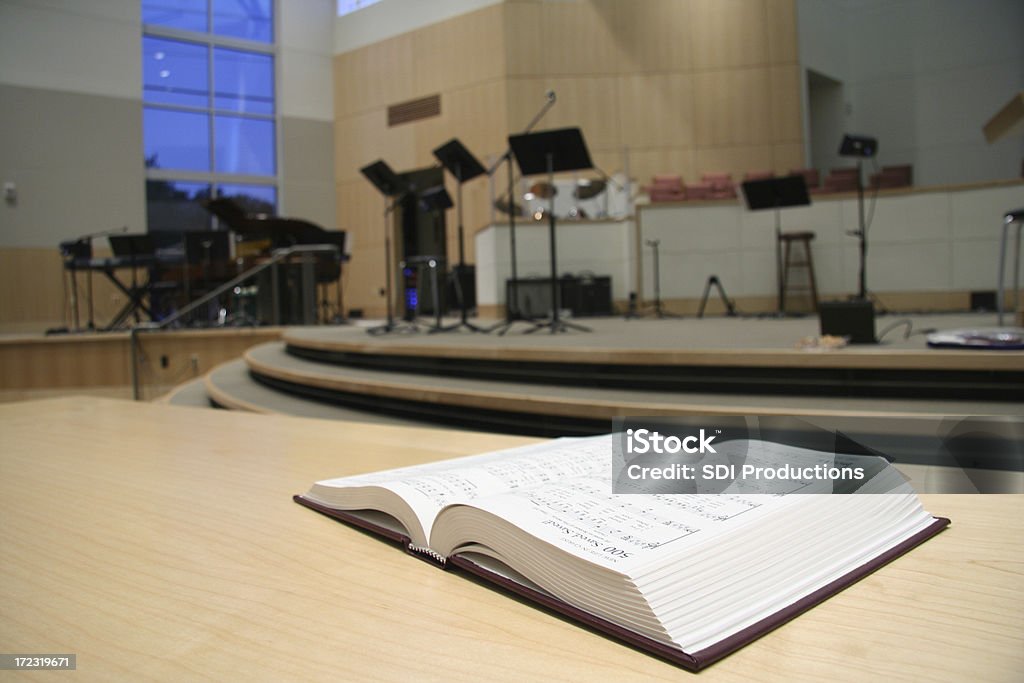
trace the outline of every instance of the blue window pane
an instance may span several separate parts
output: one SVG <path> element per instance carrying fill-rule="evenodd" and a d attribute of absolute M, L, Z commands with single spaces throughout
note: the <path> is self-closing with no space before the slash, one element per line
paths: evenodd
<path fill-rule="evenodd" d="M 337 14 L 340 16 L 351 13 L 370 5 L 374 4 L 380 0 L 338 0 L 337 5 Z"/>
<path fill-rule="evenodd" d="M 214 48 L 215 94 L 214 105 L 216 109 L 258 114 L 274 114 L 274 87 L 273 58 L 268 55 L 222 48 Z"/>
<path fill-rule="evenodd" d="M 144 150 L 147 168 L 204 171 L 210 171 L 209 128 L 209 117 L 205 114 L 180 112 L 144 107 Z"/>
<path fill-rule="evenodd" d="M 269 43 L 273 41 L 272 13 L 271 5 L 273 0 L 213 0 L 213 33 L 221 35 Z"/>
<path fill-rule="evenodd" d="M 277 194 L 276 187 L 271 185 L 233 184 L 231 185 L 220 185 L 218 192 L 218 196 L 232 199 L 249 214 L 256 214 L 277 215 Z"/>
<path fill-rule="evenodd" d="M 210 184 L 175 181 L 154 180 L 150 179 L 146 183 L 147 224 L 149 232 L 161 232 L 159 239 L 154 237 L 158 247 L 163 248 L 171 247 L 182 240 L 179 234 L 176 240 L 173 234 L 189 230 L 206 230 L 211 228 L 211 215 L 202 204 L 211 197 Z"/>
<path fill-rule="evenodd" d="M 273 121 L 248 119 L 230 116 L 215 116 L 215 145 L 216 171 L 223 173 L 275 176 L 275 138 Z"/>
<path fill-rule="evenodd" d="M 200 32 L 208 32 L 208 0 L 142 0 L 142 23 Z"/>
<path fill-rule="evenodd" d="M 148 36 L 143 38 L 143 76 L 144 98 L 146 102 L 201 107 L 209 106 L 208 65 L 208 48 L 197 44 Z"/>

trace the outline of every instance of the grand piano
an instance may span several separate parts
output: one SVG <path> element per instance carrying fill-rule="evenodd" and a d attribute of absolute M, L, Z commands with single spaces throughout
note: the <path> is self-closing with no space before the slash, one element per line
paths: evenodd
<path fill-rule="evenodd" d="M 274 250 L 295 246 L 316 245 L 328 245 L 337 247 L 337 255 L 321 253 L 304 257 L 314 259 L 315 282 L 318 287 L 327 287 L 333 284 L 335 289 L 334 316 L 329 313 L 330 305 L 325 295 L 320 300 L 320 320 L 338 322 L 343 320 L 341 277 L 343 263 L 349 259 L 346 253 L 346 231 L 328 230 L 303 219 L 248 213 L 233 199 L 221 197 L 207 201 L 204 205 L 206 209 L 237 235 L 236 254 L 240 264 L 248 268 L 270 257 Z M 278 300 L 283 303 L 280 323 L 285 324 L 310 324 L 309 310 L 301 311 L 303 304 L 296 300 L 299 265 L 292 264 L 284 269 L 285 274 L 278 286 Z M 273 287 L 269 272 L 259 281 L 261 308 L 267 308 L 268 291 Z"/>

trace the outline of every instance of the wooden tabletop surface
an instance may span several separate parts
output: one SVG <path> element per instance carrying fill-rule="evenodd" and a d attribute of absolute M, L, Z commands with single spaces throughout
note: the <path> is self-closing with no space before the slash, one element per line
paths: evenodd
<path fill-rule="evenodd" d="M 526 438 L 385 425 L 344 423 L 87 398 L 0 405 L 0 653 L 76 653 L 76 680 L 564 680 L 569 681 L 678 680 L 690 674 L 451 572 L 443 572 L 387 544 L 304 509 L 290 500 L 315 480 L 475 453 L 528 442 Z M 928 511 L 954 520 L 949 530 L 839 595 L 697 675 L 703 680 L 1020 680 L 1024 665 L 1024 496 L 1017 495 L 923 496 Z M 51 672 L 47 679 L 72 680 Z"/>

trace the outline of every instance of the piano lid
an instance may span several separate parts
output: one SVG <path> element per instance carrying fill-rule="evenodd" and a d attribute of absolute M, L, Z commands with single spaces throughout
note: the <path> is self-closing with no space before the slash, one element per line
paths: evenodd
<path fill-rule="evenodd" d="M 204 205 L 207 210 L 226 224 L 229 228 L 247 239 L 259 239 L 270 238 L 274 248 L 298 245 L 334 243 L 326 237 L 328 231 L 317 225 L 303 219 L 276 217 L 263 214 L 248 214 L 234 199 L 221 197 L 207 201 Z"/>

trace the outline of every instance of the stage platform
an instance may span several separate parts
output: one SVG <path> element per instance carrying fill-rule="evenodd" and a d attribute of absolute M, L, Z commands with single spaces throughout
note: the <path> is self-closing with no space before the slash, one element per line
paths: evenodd
<path fill-rule="evenodd" d="M 546 435 L 586 434 L 609 430 L 611 418 L 624 415 L 744 415 L 868 417 L 895 416 L 1020 415 L 1024 386 L 1024 352 L 928 349 L 924 331 L 993 326 L 994 315 L 880 316 L 877 330 L 899 323 L 879 344 L 824 351 L 797 350 L 799 340 L 817 335 L 817 318 L 777 319 L 735 318 L 654 320 L 611 318 L 579 320 L 594 331 L 553 334 L 542 331 L 524 335 L 529 325 L 518 323 L 504 336 L 463 332 L 449 334 L 403 333 L 373 336 L 364 325 L 285 329 L 281 341 L 254 346 L 239 360 L 220 366 L 205 378 L 206 397 L 219 407 L 360 421 L 387 419 L 448 424 L 479 430 Z"/>

